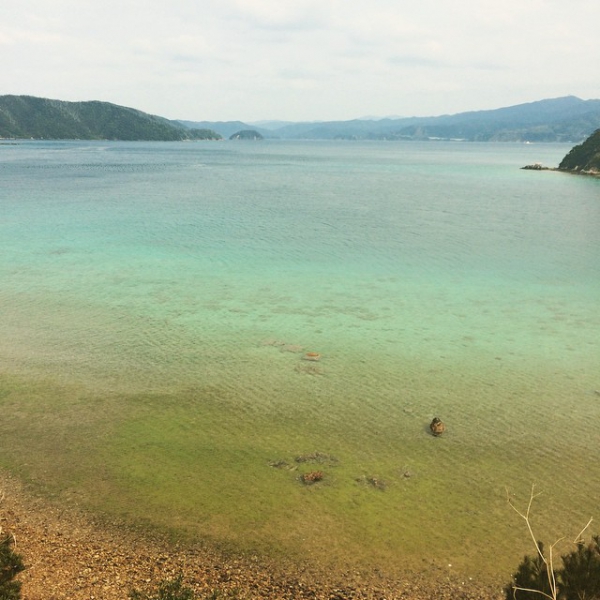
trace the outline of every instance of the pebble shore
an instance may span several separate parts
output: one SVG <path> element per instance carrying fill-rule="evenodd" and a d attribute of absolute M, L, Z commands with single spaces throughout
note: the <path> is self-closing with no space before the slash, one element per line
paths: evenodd
<path fill-rule="evenodd" d="M 347 572 L 334 575 L 311 571 L 308 567 L 272 565 L 256 557 L 230 557 L 204 547 L 174 546 L 165 540 L 157 539 L 112 525 L 100 525 L 73 509 L 60 508 L 25 491 L 18 481 L 0 471 L 0 529 L 15 536 L 16 550 L 23 558 L 27 568 L 19 577 L 22 582 L 22 599 L 27 600 L 126 600 L 131 590 L 154 591 L 159 582 L 183 575 L 185 585 L 193 589 L 197 598 L 276 599 L 340 600 L 344 599 L 411 600 L 499 600 L 504 597 L 502 590 L 478 587 L 475 582 L 460 582 L 425 574 L 395 579 L 376 573 Z"/>

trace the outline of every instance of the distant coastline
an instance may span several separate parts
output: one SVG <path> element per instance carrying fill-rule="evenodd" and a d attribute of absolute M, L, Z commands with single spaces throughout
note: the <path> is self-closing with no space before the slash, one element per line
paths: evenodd
<path fill-rule="evenodd" d="M 524 170 L 549 171 L 557 172 L 574 175 L 579 175 L 591 177 L 596 178 L 600 178 L 600 171 L 594 169 L 592 170 L 577 170 L 563 169 L 556 167 L 549 167 L 534 165 L 526 165 L 520 169 Z"/>
<path fill-rule="evenodd" d="M 301 140 L 460 141 L 469 142 L 578 143 L 600 127 L 600 100 L 582 100 L 573 96 L 544 100 L 492 110 L 476 111 L 441 116 L 371 119 L 358 119 L 342 121 L 282 123 L 267 121 L 255 124 L 238 121 L 215 122 L 207 121 L 171 120 L 107 102 L 94 101 L 72 102 L 27 96 L 0 95 L 0 139 L 88 140 L 159 141 L 216 140 L 226 139 L 246 131 L 252 131 L 256 140 L 259 135 L 266 139 Z"/>

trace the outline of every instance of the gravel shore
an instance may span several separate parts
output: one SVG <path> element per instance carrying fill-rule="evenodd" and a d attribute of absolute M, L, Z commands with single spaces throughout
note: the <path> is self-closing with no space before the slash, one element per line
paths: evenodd
<path fill-rule="evenodd" d="M 15 536 L 17 552 L 22 555 L 27 568 L 19 577 L 23 583 L 22 596 L 24 600 L 125 600 L 133 588 L 141 591 L 152 590 L 160 581 L 173 578 L 182 573 L 186 585 L 194 590 L 198 598 L 289 599 L 339 600 L 343 599 L 466 600 L 498 600 L 504 597 L 499 589 L 482 588 L 471 582 L 450 581 L 446 578 L 425 575 L 394 579 L 375 573 L 343 572 L 335 576 L 312 572 L 297 565 L 287 567 L 270 565 L 256 558 L 230 557 L 206 548 L 174 546 L 164 540 L 156 539 L 114 526 L 100 525 L 74 510 L 60 508 L 25 491 L 17 480 L 0 471 L 0 527 Z"/>

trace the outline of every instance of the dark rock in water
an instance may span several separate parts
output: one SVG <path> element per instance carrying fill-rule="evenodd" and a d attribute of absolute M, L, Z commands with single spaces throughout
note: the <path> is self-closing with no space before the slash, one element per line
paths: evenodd
<path fill-rule="evenodd" d="M 432 433 L 435 437 L 442 435 L 445 431 L 446 427 L 444 423 L 437 417 L 435 417 L 430 424 L 430 429 Z"/>
<path fill-rule="evenodd" d="M 387 486 L 386 482 L 377 477 L 373 476 L 369 476 L 366 478 L 366 482 L 373 487 L 380 490 L 385 490 Z"/>
<path fill-rule="evenodd" d="M 367 485 L 379 490 L 384 491 L 387 487 L 387 483 L 383 480 L 376 476 L 362 476 L 357 478 L 356 477 L 356 482 L 363 485 Z"/>
<path fill-rule="evenodd" d="M 323 471 L 313 471 L 311 472 L 305 473 L 300 476 L 301 482 L 307 485 L 310 485 L 322 481 L 324 477 Z"/>
<path fill-rule="evenodd" d="M 521 168 L 524 170 L 550 170 L 549 167 L 545 167 L 540 163 L 536 163 L 528 165 L 527 165 Z"/>

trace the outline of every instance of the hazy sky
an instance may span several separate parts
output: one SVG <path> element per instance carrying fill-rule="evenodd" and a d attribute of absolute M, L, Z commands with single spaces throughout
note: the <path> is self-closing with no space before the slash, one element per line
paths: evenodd
<path fill-rule="evenodd" d="M 321 120 L 348 119 L 370 115 L 434 115 L 506 106 L 571 94 L 585 99 L 600 98 L 598 0 L 318 0 L 0 0 L 0 94 L 25 94 L 67 100 L 105 100 L 174 119 L 205 120 Z"/>

